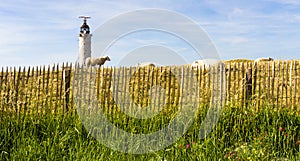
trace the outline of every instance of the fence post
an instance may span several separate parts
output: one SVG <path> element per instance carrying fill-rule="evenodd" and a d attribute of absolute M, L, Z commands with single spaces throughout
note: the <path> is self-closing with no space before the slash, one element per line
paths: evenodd
<path fill-rule="evenodd" d="M 65 90 L 65 107 L 67 113 L 69 110 L 69 103 L 70 87 L 71 71 L 71 67 L 67 66 L 69 65 L 67 63 L 66 67 L 63 67 L 64 76 Z"/>
<path fill-rule="evenodd" d="M 246 76 L 246 108 L 248 105 L 249 101 L 251 101 L 250 99 L 252 95 L 252 66 L 249 66 L 251 67 L 247 69 Z"/>

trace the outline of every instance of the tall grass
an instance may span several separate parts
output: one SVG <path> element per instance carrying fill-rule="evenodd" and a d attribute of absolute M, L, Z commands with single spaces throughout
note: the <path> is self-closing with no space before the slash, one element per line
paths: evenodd
<path fill-rule="evenodd" d="M 97 142 L 82 125 L 81 121 L 77 115 L 65 114 L 47 114 L 39 115 L 29 114 L 22 118 L 18 119 L 6 116 L 1 117 L 0 127 L 0 150 L 1 160 L 229 160 L 233 159 L 256 160 L 273 160 L 281 158 L 288 158 L 292 160 L 300 159 L 300 118 L 299 114 L 283 109 L 277 110 L 270 107 L 261 108 L 257 111 L 250 109 L 245 109 L 234 107 L 226 107 L 223 112 L 219 121 L 212 133 L 206 139 L 200 140 L 198 135 L 202 120 L 206 115 L 207 108 L 203 107 L 198 111 L 196 119 L 190 129 L 178 140 L 173 144 L 165 149 L 152 153 L 141 155 L 126 154 L 112 150 Z M 132 131 L 131 127 L 143 127 L 142 132 L 148 133 L 150 129 L 141 122 L 133 121 L 126 122 L 122 117 L 114 117 L 114 121 L 127 126 L 118 126 L 125 130 Z M 154 122 L 150 125 L 160 127 L 159 124 Z"/>
<path fill-rule="evenodd" d="M 18 75 L 15 78 L 25 78 L 8 81 L 14 77 L 1 73 L 4 81 L 1 80 L 0 141 L 0 160 L 239 160 L 277 160 L 284 158 L 295 160 L 300 159 L 300 116 L 294 108 L 289 108 L 290 104 L 299 106 L 296 95 L 300 90 L 284 90 L 279 84 L 281 80 L 281 75 L 278 76 L 278 81 L 273 84 L 277 89 L 276 94 L 288 92 L 295 95 L 285 94 L 286 98 L 294 98 L 293 103 L 288 102 L 287 99 L 274 99 L 275 94 L 270 93 L 265 87 L 258 85 L 260 91 L 255 93 L 252 101 L 247 108 L 238 105 L 239 99 L 229 99 L 216 126 L 207 138 L 200 139 L 199 132 L 202 122 L 206 116 L 208 109 L 207 103 L 210 97 L 209 90 L 201 90 L 199 94 L 201 103 L 192 125 L 184 135 L 173 144 L 166 148 L 157 152 L 140 155 L 128 154 L 114 151 L 99 143 L 84 127 L 79 117 L 76 113 L 73 101 L 68 102 L 70 111 L 65 110 L 66 101 L 64 91 L 65 84 L 60 77 L 63 72 L 49 72 L 47 73 L 36 72 L 32 71 Z M 133 75 L 130 80 L 126 90 L 136 103 L 145 109 L 149 103 L 151 94 L 147 93 L 152 84 L 159 85 L 166 88 L 167 96 L 165 109 L 158 115 L 150 119 L 136 119 L 125 115 L 113 102 L 113 96 L 110 92 L 111 88 L 112 76 L 122 75 L 122 70 L 114 73 L 106 69 L 105 73 L 97 73 L 98 82 L 97 86 L 98 101 L 101 105 L 107 118 L 116 126 L 128 132 L 147 134 L 158 130 L 171 121 L 176 114 L 179 97 L 177 90 L 179 86 L 176 79 L 162 69 L 158 70 L 143 70 L 142 77 Z M 205 70 L 200 70 L 197 76 L 200 89 L 208 89 L 209 76 Z M 227 89 L 234 89 L 232 96 L 238 96 L 235 87 L 240 87 L 239 83 L 233 83 L 239 80 L 242 74 L 232 77 L 232 84 Z M 277 104 L 268 104 L 265 97 L 259 98 L 254 96 L 266 92 L 270 100 Z M 296 74 L 294 81 L 290 81 L 291 87 L 298 87 Z M 118 80 L 112 80 L 118 83 L 123 84 Z M 164 81 L 168 83 L 156 83 Z M 260 105 L 255 101 L 261 101 Z M 121 89 L 111 89 L 116 91 Z M 284 103 L 279 102 L 284 100 Z"/>

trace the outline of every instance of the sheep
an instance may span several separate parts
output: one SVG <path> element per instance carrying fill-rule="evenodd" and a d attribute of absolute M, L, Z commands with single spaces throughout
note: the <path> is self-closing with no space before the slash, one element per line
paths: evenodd
<path fill-rule="evenodd" d="M 269 57 L 265 58 L 259 58 L 255 59 L 254 63 L 257 64 L 255 63 L 266 61 L 274 61 L 274 59 Z"/>
<path fill-rule="evenodd" d="M 213 65 L 225 64 L 220 60 L 216 59 L 203 59 L 201 60 L 196 60 L 192 63 L 191 67 L 193 68 L 191 69 L 204 68 L 202 67 L 208 68 L 212 66 Z"/>
<path fill-rule="evenodd" d="M 153 69 L 156 65 L 153 63 L 149 62 L 145 62 L 141 64 L 140 63 L 136 66 L 140 67 L 153 67 Z"/>
<path fill-rule="evenodd" d="M 85 64 L 87 67 L 94 66 L 98 65 L 101 66 L 107 61 L 110 61 L 110 59 L 107 55 L 106 57 L 102 57 L 94 58 L 88 57 L 85 62 Z"/>

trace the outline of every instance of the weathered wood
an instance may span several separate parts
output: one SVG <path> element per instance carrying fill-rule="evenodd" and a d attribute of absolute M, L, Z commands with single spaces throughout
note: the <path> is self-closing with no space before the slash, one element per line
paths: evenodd
<path fill-rule="evenodd" d="M 203 71 L 202 73 L 203 69 L 204 68 L 198 68 L 197 66 L 197 75 L 198 73 L 197 77 L 199 82 L 199 91 L 198 89 L 199 93 L 199 99 L 200 103 L 203 98 L 201 97 L 203 96 L 202 93 L 203 87 L 202 89 L 202 84 L 203 80 L 202 82 L 203 75 Z M 178 90 L 178 96 L 180 94 L 180 90 Z M 184 69 L 183 66 L 180 70 L 181 73 L 182 69 Z M 182 76 L 182 73 L 181 74 Z"/>
<path fill-rule="evenodd" d="M 292 108 L 293 109 L 294 108 L 293 105 L 293 93 L 292 89 L 293 83 L 292 85 L 293 72 L 294 62 L 293 60 L 290 64 L 289 73 L 289 83 L 288 88 L 289 86 L 289 92 L 288 90 L 289 94 L 288 96 L 292 99 L 290 99 L 289 104 Z M 288 102 L 288 97 L 286 99 Z"/>
<path fill-rule="evenodd" d="M 68 62 L 64 68 L 63 67 L 64 83 L 61 83 L 61 89 L 63 84 L 65 85 L 64 88 L 65 97 L 64 102 L 64 107 L 65 105 L 64 110 L 65 108 L 66 112 L 69 112 L 70 95 L 71 79 L 72 65 L 68 66 Z"/>
<path fill-rule="evenodd" d="M 265 105 L 266 103 L 266 101 L 267 97 L 266 97 L 268 93 L 268 89 L 269 87 L 267 85 L 267 69 L 266 71 L 267 67 L 267 63 L 268 64 L 270 63 L 268 62 L 263 64 L 263 68 L 261 68 L 261 75 L 262 79 L 260 83 L 262 88 L 261 89 L 261 94 L 260 94 L 261 96 L 259 97 L 261 104 L 261 105 Z"/>
<path fill-rule="evenodd" d="M 33 93 L 32 98 L 30 98 L 35 100 L 36 101 L 31 101 L 31 104 L 33 108 L 32 107 L 33 111 L 32 112 L 36 114 L 38 117 L 39 112 L 38 107 L 39 101 L 38 103 L 39 95 L 38 97 L 39 87 L 39 80 L 38 76 L 39 78 L 38 66 L 34 66 L 36 67 L 33 67 L 34 71 L 32 74 L 32 79 L 36 81 L 33 81 L 34 86 L 32 86 L 33 90 L 32 89 Z"/>
<path fill-rule="evenodd" d="M 241 70 L 241 64 L 240 62 L 236 63 L 238 64 L 237 67 L 238 67 L 237 72 L 237 88 L 240 87 L 242 87 L 243 83 L 242 85 L 242 79 L 240 77 L 242 68 Z M 238 104 L 237 105 L 241 107 L 242 106 L 244 105 L 240 103 L 242 103 L 241 99 L 242 101 L 241 95 L 242 97 L 241 91 L 242 91 L 241 89 L 243 88 L 239 88 L 237 91 L 236 96 L 237 94 L 237 100 Z"/>
<path fill-rule="evenodd" d="M 9 109 L 6 108 L 11 106 L 9 106 L 9 101 L 10 95 L 9 97 L 10 88 L 9 73 L 8 67 L 6 68 L 5 81 L 6 84 L 5 89 L 5 96 L 4 94 L 5 105 L 6 109 L 4 109 L 8 112 L 10 112 Z"/>
<path fill-rule="evenodd" d="M 65 94 L 65 90 L 63 86 L 62 88 L 62 84 L 64 84 L 64 79 L 62 78 L 63 72 L 62 68 L 60 68 L 65 66 L 64 65 L 63 63 L 61 67 L 60 67 L 58 63 L 57 66 L 57 71 L 56 75 L 57 79 L 56 86 L 56 105 L 54 105 L 58 107 L 55 112 L 61 112 L 66 113 L 65 110 L 65 104 L 62 104 L 62 94 Z"/>
<path fill-rule="evenodd" d="M 241 63 L 241 67 L 242 65 L 241 70 L 242 70 L 241 77 L 241 84 L 242 90 L 241 93 L 242 91 L 241 96 L 241 106 L 244 107 L 245 107 L 245 87 L 246 83 L 245 76 L 245 64 L 243 63 Z"/>
<path fill-rule="evenodd" d="M 1 95 L 1 94 L 3 86 L 2 84 L 3 84 L 4 68 L 2 66 L 0 76 L 0 97 Z"/>
<path fill-rule="evenodd" d="M 188 67 L 187 70 L 185 78 L 186 80 L 187 78 L 185 91 L 190 91 L 191 89 L 189 88 L 193 85 L 192 78 L 190 75 L 191 69 L 190 71 Z M 187 99 L 185 103 L 187 104 L 192 102 L 191 98 L 192 100 L 192 98 L 190 94 L 187 96 Z M 211 68 L 208 68 L 209 72 L 208 70 L 209 76 L 208 75 L 209 79 L 211 79 L 210 77 L 215 75 L 210 73 L 213 72 Z M 209 89 L 214 89 L 209 87 L 213 87 L 214 85 L 214 83 L 213 82 L 211 83 L 207 86 Z M 211 96 L 210 98 L 212 98 Z"/>
<path fill-rule="evenodd" d="M 227 92 L 226 90 L 227 96 L 227 101 L 230 102 L 231 102 L 231 63 L 229 63 L 228 72 L 227 83 L 228 81 L 227 86 Z"/>
<path fill-rule="evenodd" d="M 46 110 L 48 114 L 52 108 L 53 100 L 53 85 L 55 73 L 55 63 L 52 67 L 51 74 L 51 86 L 50 91 L 49 106 Z"/>
<path fill-rule="evenodd" d="M 25 102 L 24 100 L 26 99 L 25 86 L 25 74 L 26 70 L 24 66 L 23 69 L 21 76 L 21 83 L 20 98 L 20 102 L 19 111 L 19 115 L 20 117 L 18 118 L 22 118 L 20 120 L 24 121 L 25 116 L 26 115 L 22 113 L 22 109 L 26 108 L 25 107 Z M 21 69 L 20 70 L 21 72 Z"/>
<path fill-rule="evenodd" d="M 122 70 L 123 76 L 122 74 L 123 78 L 123 83 L 122 81 L 123 88 L 123 92 L 122 90 L 123 95 L 122 98 L 124 105 L 124 106 L 128 103 L 125 101 L 129 101 L 127 100 L 126 99 L 127 93 L 129 93 L 129 91 L 127 91 L 126 86 L 127 88 L 128 80 L 127 78 L 128 76 L 125 68 L 123 66 Z M 140 68 L 138 71 L 139 74 L 138 75 L 139 79 L 137 80 L 140 80 Z M 139 103 L 143 100 L 138 100 L 140 101 Z M 140 90 L 140 86 L 138 86 L 139 88 Z M 140 98 L 139 96 L 138 98 Z"/>
<path fill-rule="evenodd" d="M 268 67 L 267 72 L 268 76 L 267 74 L 268 79 L 267 88 L 268 86 L 267 94 L 267 98 L 266 98 L 269 104 L 272 104 L 270 103 L 271 95 L 271 90 L 273 89 L 271 83 L 271 78 L 272 80 L 271 76 L 272 78 L 271 73 L 271 63 L 273 62 L 268 62 Z"/>
<path fill-rule="evenodd" d="M 30 75 L 31 70 L 30 70 L 31 68 L 29 67 L 27 71 L 26 82 L 24 83 L 28 86 L 27 87 L 25 95 L 26 95 L 24 102 L 25 101 L 23 110 L 22 111 L 24 115 L 24 119 L 25 117 L 25 116 L 27 113 L 28 106 L 30 97 L 31 94 L 29 93 L 31 93 L 29 89 L 28 91 L 29 86 L 28 88 Z M 33 82 L 32 80 L 31 82 Z"/>
<path fill-rule="evenodd" d="M 16 113 L 19 113 L 18 117 L 20 117 L 20 108 L 21 104 L 19 102 L 19 96 L 20 92 L 18 91 L 20 91 L 19 84 L 20 86 L 21 76 L 21 68 L 20 66 L 17 74 L 17 81 L 14 88 L 15 90 L 15 107 Z"/>
<path fill-rule="evenodd" d="M 285 97 L 284 95 L 285 103 L 285 107 L 288 108 L 289 107 L 288 96 L 289 98 L 288 94 L 289 82 L 288 84 L 289 77 L 289 73 L 288 75 L 289 71 L 288 64 L 289 64 L 287 60 L 286 62 L 286 66 L 285 69 L 286 75 L 285 73 L 286 77 L 284 82 L 285 88 Z"/>
<path fill-rule="evenodd" d="M 275 89 L 274 86 L 275 88 L 275 71 L 276 73 L 275 68 L 275 62 L 273 62 L 272 65 L 272 76 L 271 83 L 272 89 L 271 96 L 273 109 L 275 106 L 275 97 L 274 93 Z"/>
<path fill-rule="evenodd" d="M 257 70 L 257 82 L 259 82 L 255 84 L 257 84 L 257 88 L 258 90 L 256 96 L 257 94 L 256 101 L 257 99 L 257 103 L 256 110 L 258 110 L 260 108 L 261 104 L 261 85 L 263 84 L 262 81 L 262 65 L 259 65 L 258 63 Z"/>
<path fill-rule="evenodd" d="M 277 80 L 276 85 L 277 86 L 276 91 L 276 107 L 280 106 L 279 105 L 279 95 L 280 97 L 279 93 L 279 89 L 280 85 L 279 87 L 280 81 L 280 76 L 281 78 L 280 72 L 281 74 L 280 70 L 281 68 L 280 63 L 279 61 L 277 65 L 278 73 L 277 71 L 278 75 L 277 73 L 278 76 L 276 80 Z"/>
<path fill-rule="evenodd" d="M 283 68 L 280 70 L 280 73 L 282 73 L 280 85 L 281 89 L 281 93 L 280 98 L 281 99 L 280 102 L 280 108 L 284 107 L 283 106 L 284 94 L 284 89 L 285 83 L 284 85 L 285 76 L 285 72 L 284 67 L 285 63 L 283 62 L 281 67 Z"/>
<path fill-rule="evenodd" d="M 252 87 L 253 89 L 252 84 L 252 65 L 251 67 L 247 69 L 246 76 L 246 107 L 248 107 L 249 103 L 250 101 L 251 103 L 252 95 Z"/>
<path fill-rule="evenodd" d="M 298 61 L 298 69 L 297 67 L 298 72 L 297 77 L 299 81 L 297 81 L 297 90 L 298 90 L 296 98 L 298 99 L 296 99 L 298 107 L 297 110 L 300 111 L 300 61 Z"/>
<path fill-rule="evenodd" d="M 91 67 L 87 69 L 87 77 L 84 78 L 89 78 L 84 80 L 88 81 L 85 83 L 87 83 L 85 88 L 87 88 L 87 91 L 86 92 L 88 93 L 87 97 L 85 101 L 87 101 L 87 106 L 88 104 L 87 108 L 91 109 L 94 108 L 92 103 L 93 99 L 93 92 L 92 90 L 95 79 L 94 81 L 93 77 L 94 79 L 93 75 L 93 71 L 98 70 L 92 67 Z"/>
<path fill-rule="evenodd" d="M 3 100 L 3 92 L 4 94 L 3 90 L 3 86 L 5 85 L 3 81 L 4 73 L 4 69 L 2 66 L 1 70 L 0 81 L 0 100 Z M 4 105 L 3 101 L 0 101 L 1 110 L 2 112 L 0 114 L 1 118 L 4 118 L 2 117 L 4 109 Z"/>
<path fill-rule="evenodd" d="M 297 103 L 297 89 L 298 77 L 297 72 L 298 64 L 295 60 L 294 62 L 294 71 L 293 69 L 294 73 L 294 79 L 295 77 L 294 81 L 293 90 L 294 88 L 293 92 L 294 96 L 293 97 L 293 107 L 296 107 Z"/>
<path fill-rule="evenodd" d="M 238 102 L 236 98 L 236 85 L 237 81 L 236 76 L 237 75 L 236 62 L 234 62 L 233 69 L 233 90 L 232 88 L 233 93 L 232 96 L 235 104 Z"/>
<path fill-rule="evenodd" d="M 253 99 L 255 100 L 255 104 L 254 105 L 257 110 L 258 103 L 257 102 L 257 95 L 256 91 L 257 87 L 257 75 L 258 71 L 257 73 L 258 68 L 257 63 L 254 63 L 253 68 L 253 82 L 252 89 Z"/>
<path fill-rule="evenodd" d="M 3 68 L 0 72 L 0 110 L 12 113 L 38 113 L 40 114 L 48 112 L 61 113 L 59 112 L 67 113 L 73 107 L 72 96 L 76 96 L 81 93 L 84 102 L 96 95 L 98 102 L 90 101 L 93 107 L 97 102 L 102 107 L 110 109 L 116 107 L 117 103 L 123 103 L 130 107 L 134 105 L 139 105 L 143 107 L 154 106 L 168 105 L 172 106 L 177 103 L 182 93 L 180 90 L 197 90 L 196 97 L 189 97 L 184 100 L 180 99 L 180 103 L 198 100 L 200 104 L 208 104 L 215 97 L 210 94 L 216 86 L 215 82 L 221 77 L 211 73 L 216 72 L 211 69 L 200 68 L 192 70 L 185 68 L 180 69 L 176 67 L 138 68 L 133 67 L 129 68 L 124 67 L 120 68 L 94 68 L 92 72 L 85 71 L 81 69 L 80 75 L 75 77 L 81 77 L 74 85 L 73 83 L 72 73 L 78 73 L 78 66 L 72 71 L 72 66 L 67 63 L 60 68 L 58 64 L 47 68 L 44 66 L 25 69 L 26 68 Z M 228 63 L 226 69 L 226 102 L 241 107 L 248 107 L 252 105 L 257 108 L 261 108 L 266 104 L 278 108 L 285 107 L 290 108 L 299 107 L 300 92 L 299 81 L 299 61 L 276 62 L 251 64 L 253 63 Z M 157 85 L 165 89 L 165 94 L 160 94 L 158 90 L 149 93 L 149 89 Z M 73 92 L 72 86 L 72 85 L 79 89 Z M 90 85 L 85 89 L 80 87 L 84 85 Z M 82 78 L 90 78 L 90 82 L 86 80 Z M 192 89 L 195 83 L 199 85 Z M 184 83 L 181 87 L 182 79 Z M 176 85 L 177 80 L 180 84 Z"/>
<path fill-rule="evenodd" d="M 257 78 L 257 65 L 255 62 L 253 65 L 253 81 L 252 90 L 252 94 L 256 94 L 256 90 Z M 253 97 L 256 98 L 256 96 Z"/>

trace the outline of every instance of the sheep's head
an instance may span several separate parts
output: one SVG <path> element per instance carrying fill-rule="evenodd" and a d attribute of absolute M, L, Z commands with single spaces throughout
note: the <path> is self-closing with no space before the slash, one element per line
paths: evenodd
<path fill-rule="evenodd" d="M 110 61 L 110 59 L 107 55 L 105 58 L 106 61 Z"/>

